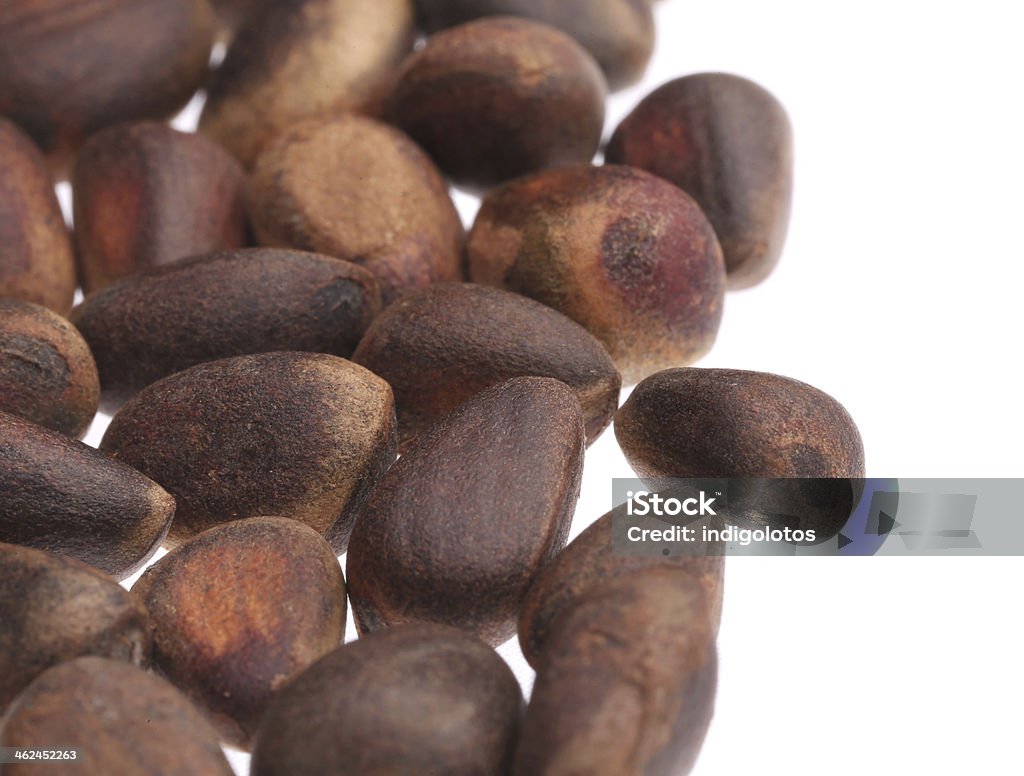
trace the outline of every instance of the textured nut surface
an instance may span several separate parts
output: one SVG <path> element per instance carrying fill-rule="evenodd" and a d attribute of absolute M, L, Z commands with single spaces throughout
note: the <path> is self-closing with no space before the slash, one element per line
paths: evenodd
<path fill-rule="evenodd" d="M 717 72 L 681 77 L 662 86 L 646 97 L 615 131 L 606 150 L 606 161 L 645 169 L 678 185 L 698 202 L 715 229 L 724 251 L 730 289 L 750 287 L 764 279 L 778 263 L 788 227 L 793 181 L 792 131 L 785 109 L 767 90 L 745 79 Z"/>
<path fill-rule="evenodd" d="M 366 266 L 380 281 L 385 304 L 404 292 L 439 281 L 462 279 L 464 230 L 445 182 L 429 158 L 404 134 L 376 121 L 356 116 L 339 116 L 326 121 L 308 122 L 287 132 L 272 144 L 260 158 L 253 171 L 248 190 L 249 212 L 255 235 L 261 244 L 321 252 Z"/>
<path fill-rule="evenodd" d="M 584 451 L 584 422 L 578 401 L 569 386 L 552 379 L 522 377 L 497 385 L 476 395 L 419 438 L 381 480 L 357 518 L 347 559 L 353 614 L 362 633 L 401 623 L 434 622 L 461 628 L 496 646 L 514 635 L 519 608 L 533 578 L 564 546 L 579 493 Z"/>
<path fill-rule="evenodd" d="M 617 88 L 628 86 L 641 78 L 652 55 L 655 38 L 653 15 L 648 0 L 417 0 L 418 15 L 423 25 L 430 32 L 485 16 L 504 15 L 527 17 L 560 29 L 570 35 L 588 50 L 602 68 L 611 86 Z"/>
<path fill-rule="evenodd" d="M 201 364 L 170 376 L 142 390 L 113 417 L 100 448 L 157 480 L 178 500 L 178 511 L 167 541 L 171 547 L 212 526 L 240 518 L 269 515 L 295 518 L 320 531 L 340 554 L 347 544 L 355 511 L 395 456 L 394 406 L 391 391 L 383 380 L 347 360 L 324 354 L 281 352 L 237 357 Z"/>
<path fill-rule="evenodd" d="M 514 773 L 518 776 L 675 776 L 689 772 L 700 750 L 713 710 L 717 673 L 714 639 L 702 585 L 684 570 L 664 567 L 646 569 L 611 581 L 588 594 L 557 620 L 541 655 L 537 676 L 518 743 Z"/>
<path fill-rule="evenodd" d="M 67 314 L 71 307 L 76 284 L 72 245 L 45 161 L 39 150 L 19 128 L 0 116 L 0 296 L 17 298 L 43 305 L 61 314 Z M 0 21 L 7 12 L 6 7 L 0 10 Z"/>
<path fill-rule="evenodd" d="M 394 121 L 414 138 L 438 163 L 442 170 L 456 181 L 474 187 L 485 187 L 529 172 L 565 164 L 589 162 L 597 151 L 604 120 L 605 80 L 595 60 L 569 36 L 547 25 L 512 17 L 490 17 L 454 27 L 431 36 L 424 47 L 406 59 L 390 99 L 390 111 Z"/>
<path fill-rule="evenodd" d="M 20 300 L 0 298 L 0 410 L 25 418 L 33 422 L 78 438 L 85 433 L 96 413 L 100 387 L 95 362 L 86 342 L 71 323 L 46 308 Z"/>
<path fill-rule="evenodd" d="M 0 5 L 0 112 L 23 127 L 60 168 L 85 137 L 103 127 L 128 120 L 167 117 L 185 104 L 206 78 L 213 36 L 214 17 L 206 0 L 10 0 Z"/>
<path fill-rule="evenodd" d="M 76 558 L 121 580 L 138 571 L 159 546 L 174 515 L 174 500 L 165 490 L 139 472 L 78 441 L 15 416 L 0 411 L 0 540 Z"/>
<path fill-rule="evenodd" d="M 276 0 L 262 4 L 241 26 L 221 67 L 214 73 L 199 129 L 235 154 L 246 167 L 251 165 L 268 141 L 303 119 L 352 112 L 378 114 L 398 62 L 411 50 L 414 37 L 414 12 L 410 0 Z"/>
<path fill-rule="evenodd" d="M 602 516 L 576 538 L 539 573 L 523 601 L 519 619 L 519 639 L 522 652 L 531 665 L 536 666 L 555 622 L 562 613 L 569 610 L 592 589 L 612 579 L 651 567 L 669 566 L 682 568 L 690 572 L 703 587 L 713 632 L 717 634 L 722 608 L 725 563 L 723 554 L 717 554 L 719 548 L 697 543 L 688 547 L 690 554 L 661 557 L 647 557 L 627 554 L 613 544 L 613 511 Z M 625 507 L 618 507 L 617 514 L 621 518 Z"/>
<path fill-rule="evenodd" d="M 488 387 L 518 376 L 553 377 L 575 389 L 584 413 L 588 444 L 606 428 L 617 406 L 621 378 L 601 344 L 577 324 L 548 307 L 515 294 L 472 284 L 439 284 L 407 296 L 391 305 L 374 321 L 352 358 L 389 382 L 396 396 L 400 441 L 403 447 L 466 400 Z"/>
<path fill-rule="evenodd" d="M 690 364 L 710 349 L 721 321 L 725 281 L 722 253 L 713 230 L 696 203 L 676 187 L 646 172 L 621 166 L 584 166 L 560 168 L 519 179 L 487 193 L 467 243 L 470 280 L 524 294 L 556 309 L 586 327 L 608 350 L 627 384 L 633 384 L 659 369 Z"/>
<path fill-rule="evenodd" d="M 73 174 L 75 237 L 81 280 L 86 294 L 143 268 L 165 264 L 196 254 L 243 247 L 246 241 L 243 193 L 244 175 L 238 162 L 221 148 L 201 136 L 178 131 L 156 122 L 140 122 L 108 128 L 90 138 L 77 157 Z"/>
<path fill-rule="evenodd" d="M 39 774 L 76 775 L 148 774 L 154 776 L 232 776 L 233 772 L 218 743 L 216 734 L 191 703 L 163 679 L 121 662 L 95 657 L 84 657 L 52 668 L 41 675 L 14 701 L 0 728 L 0 742 L 7 747 L 41 749 L 58 747 L 78 750 L 78 760 L 56 761 L 27 761 L 4 765 L 4 776 L 35 776 Z"/>
<path fill-rule="evenodd" d="M 151 646 L 148 615 L 145 609 L 111 578 L 77 561 L 26 547 L 0 543 L 0 660 L 0 716 L 9 702 L 31 681 L 49 667 L 85 655 L 101 656 L 141 665 L 148 664 Z"/>
<path fill-rule="evenodd" d="M 311 351 L 349 357 L 380 308 L 379 286 L 369 271 L 335 258 L 294 251 L 263 249 L 248 249 L 196 257 L 144 271 L 87 297 L 71 314 L 94 353 L 103 389 L 103 408 L 111 413 L 144 387 L 164 377 L 201 363 L 233 356 L 274 351 Z"/>
<path fill-rule="evenodd" d="M 174 550 L 148 569 L 131 590 L 150 612 L 154 628 L 154 666 L 209 713 L 224 740 L 245 749 L 274 691 L 313 661 L 343 643 L 346 615 L 345 587 L 340 566 L 330 546 L 316 531 L 292 519 L 262 516 L 215 526 Z"/>
<path fill-rule="evenodd" d="M 864 451 L 860 435 L 850 415 L 834 398 L 809 385 L 783 376 L 742 370 L 686 368 L 663 371 L 640 382 L 616 416 L 615 435 L 632 468 L 640 477 L 734 477 L 859 478 L 864 476 Z"/>
<path fill-rule="evenodd" d="M 257 735 L 251 770 L 253 776 L 365 776 L 369 774 L 415 774 L 419 776 L 448 776 L 455 773 L 494 776 L 508 773 L 523 699 L 514 675 L 498 654 L 476 639 L 453 628 L 422 624 L 400 626 L 368 635 L 325 656 L 278 693 L 269 708 Z"/>

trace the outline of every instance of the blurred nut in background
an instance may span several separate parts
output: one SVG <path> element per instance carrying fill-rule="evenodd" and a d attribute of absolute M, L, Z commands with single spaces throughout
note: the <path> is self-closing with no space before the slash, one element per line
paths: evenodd
<path fill-rule="evenodd" d="M 414 11 L 410 0 L 276 0 L 262 4 L 241 26 L 220 68 L 214 73 L 199 129 L 235 154 L 248 168 L 269 140 L 303 119 L 339 114 L 348 111 L 377 114 L 393 79 L 395 65 L 412 49 L 414 34 Z"/>
<path fill-rule="evenodd" d="M 595 60 L 575 40 L 548 25 L 513 17 L 490 17 L 439 32 L 405 62 L 390 100 L 390 112 L 394 121 L 427 150 L 445 173 L 458 183 L 474 187 L 486 187 L 523 174 L 565 164 L 590 162 L 600 142 L 605 113 L 606 81 Z"/>
<path fill-rule="evenodd" d="M 75 240 L 83 290 L 88 294 L 140 269 L 165 264 L 197 254 L 243 247 L 246 242 L 244 203 L 244 173 L 234 157 L 200 135 L 181 132 L 153 121 L 111 127 L 92 136 L 79 153 L 73 173 Z"/>
<path fill-rule="evenodd" d="M 0 113 L 15 121 L 41 146 L 56 170 L 62 170 L 85 138 L 102 127 L 135 119 L 168 117 L 182 107 L 203 84 L 207 76 L 214 29 L 214 15 L 206 0 L 5 0 L 0 6 Z"/>

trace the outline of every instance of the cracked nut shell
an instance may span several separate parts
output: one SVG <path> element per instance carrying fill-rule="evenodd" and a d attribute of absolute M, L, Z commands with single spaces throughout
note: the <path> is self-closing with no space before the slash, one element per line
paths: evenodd
<path fill-rule="evenodd" d="M 673 182 L 693 197 L 706 213 L 722 244 L 730 289 L 750 287 L 762 281 L 774 268 L 780 256 L 788 227 L 793 181 L 792 132 L 787 114 L 775 97 L 758 85 L 740 77 L 718 73 L 703 73 L 670 81 L 647 96 L 614 132 L 606 151 L 606 162 L 639 167 Z"/>
<path fill-rule="evenodd" d="M 0 509 L 0 541 L 72 557 L 122 580 L 138 571 L 159 547 L 175 512 L 174 499 L 164 489 L 129 466 L 67 436 L 0 411 Z"/>
<path fill-rule="evenodd" d="M 235 159 L 206 138 L 153 122 L 141 122 L 108 128 L 90 138 L 77 157 L 73 173 L 75 238 L 81 283 L 87 294 L 144 268 L 166 264 L 197 254 L 244 247 L 246 240 L 244 204 L 244 173 Z"/>
<path fill-rule="evenodd" d="M 51 666 L 87 655 L 106 657 L 144 666 L 149 663 L 151 644 L 148 615 L 144 607 L 113 579 L 78 561 L 25 547 L 0 543 L 0 621 L 5 625 L 0 631 L 0 717 L 7 705 L 26 685 Z"/>
<path fill-rule="evenodd" d="M 516 294 L 472 284 L 438 284 L 405 297 L 388 307 L 373 323 L 352 358 L 389 382 L 395 394 L 399 424 L 400 445 L 405 448 L 412 440 L 472 396 L 493 385 L 518 376 L 553 377 L 574 388 L 584 412 L 588 445 L 595 440 L 608 424 L 617 406 L 621 379 L 606 351 L 584 328 L 554 310 Z"/>
<path fill-rule="evenodd" d="M 722 255 L 714 231 L 695 202 L 676 187 L 649 173 L 621 166 L 584 166 L 565 167 L 522 178 L 487 193 L 467 243 L 470 280 L 526 295 L 556 309 L 586 327 L 606 348 L 629 385 L 660 369 L 692 363 L 711 349 L 721 320 L 726 279 Z"/>
<path fill-rule="evenodd" d="M 566 164 L 590 162 L 599 146 L 605 113 L 606 81 L 595 60 L 574 39 L 552 27 L 525 19 L 510 17 L 488 17 L 445 30 L 429 37 L 424 47 L 410 56 L 403 65 L 390 99 L 389 109 L 393 120 L 430 154 L 446 174 L 459 183 L 473 187 L 486 187 L 530 172 Z"/>
<path fill-rule="evenodd" d="M 864 451 L 860 434 L 848 412 L 831 396 L 805 383 L 773 374 L 741 370 L 684 368 L 661 371 L 640 383 L 615 417 L 615 435 L 629 463 L 640 477 L 729 477 L 862 478 L 864 474 Z"/>
<path fill-rule="evenodd" d="M 514 635 L 519 608 L 532 580 L 565 544 L 580 488 L 584 450 L 584 425 L 581 409 L 572 389 L 555 379 L 519 377 L 481 392 L 416 440 L 377 485 L 358 517 L 348 552 L 349 589 L 354 615 L 361 634 L 401 623 L 432 622 L 463 628 L 496 647 Z"/>
<path fill-rule="evenodd" d="M 59 742 L 60 748 L 77 749 L 79 758 L 62 763 L 22 761 L 4 766 L 4 776 L 30 776 L 36 774 L 148 774 L 152 776 L 234 776 L 221 748 L 215 732 L 191 703 L 163 679 L 127 664 L 98 657 L 84 657 L 49 669 L 28 686 L 11 706 L 0 727 L 0 739 L 4 746 L 38 749 Z"/>
<path fill-rule="evenodd" d="M 510 669 L 494 651 L 470 635 L 441 625 L 404 625 L 367 635 L 328 654 L 280 691 L 272 701 L 257 736 L 251 767 L 252 776 L 365 776 L 369 774 L 415 774 L 419 776 L 447 776 L 453 774 L 496 776 L 508 773 L 522 706 L 521 688 Z"/>
<path fill-rule="evenodd" d="M 112 413 L 138 391 L 164 377 L 201 363 L 228 357 L 272 351 L 324 352 L 348 358 L 380 308 L 379 285 L 367 270 L 336 258 L 294 251 L 266 249 L 245 249 L 190 258 L 172 265 L 145 270 L 87 297 L 71 315 L 94 352 L 102 386 L 102 408 Z"/>
<path fill-rule="evenodd" d="M 394 406 L 391 390 L 382 379 L 349 361 L 326 354 L 280 352 L 237 357 L 201 364 L 168 377 L 142 390 L 115 415 L 99 448 L 159 481 L 177 500 L 178 512 L 166 541 L 171 548 L 214 525 L 248 517 L 272 515 L 299 519 L 324 535 L 339 554 L 345 550 L 356 510 L 395 456 Z"/>
<path fill-rule="evenodd" d="M 343 642 L 346 617 L 345 585 L 337 556 L 319 533 L 295 520 L 273 517 L 258 517 L 215 526 L 172 551 L 147 570 L 131 589 L 151 614 L 154 633 L 154 666 L 208 713 L 225 741 L 246 749 L 273 692 L 308 665 Z"/>
<path fill-rule="evenodd" d="M 464 230 L 443 178 L 430 160 L 409 138 L 390 126 L 358 116 L 341 116 L 325 121 L 308 122 L 285 133 L 268 148 L 255 165 L 248 187 L 248 208 L 254 232 L 260 244 L 314 251 L 349 260 L 368 268 L 379 280 L 385 305 L 403 293 L 439 281 L 462 279 Z"/>
<path fill-rule="evenodd" d="M 88 346 L 77 329 L 66 320 L 44 307 L 19 300 L 0 298 L 0 410 L 16 415 L 73 437 L 81 437 L 87 430 L 97 411 L 100 387 L 96 365 Z"/>

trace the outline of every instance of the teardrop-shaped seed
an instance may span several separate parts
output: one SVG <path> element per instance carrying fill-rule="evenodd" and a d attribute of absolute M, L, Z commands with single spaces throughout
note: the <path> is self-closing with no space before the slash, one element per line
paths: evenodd
<path fill-rule="evenodd" d="M 294 251 L 250 249 L 196 257 L 167 266 L 148 269 L 91 295 L 73 311 L 72 318 L 91 346 L 99 369 L 103 409 L 112 413 L 142 388 L 162 378 L 203 362 L 241 355 L 277 351 L 325 352 L 348 358 L 381 306 L 378 282 L 367 270 L 334 258 Z"/>
<path fill-rule="evenodd" d="M 640 477 L 732 477 L 859 478 L 864 476 L 864 452 L 861 437 L 850 415 L 835 399 L 810 385 L 774 374 L 740 370 L 686 368 L 661 371 L 640 383 L 615 417 L 615 435 L 631 467 Z"/>
<path fill-rule="evenodd" d="M 579 493 L 584 451 L 583 417 L 577 400 L 569 386 L 548 378 L 517 378 L 479 393 L 422 436 L 403 455 L 377 486 L 358 516 L 348 554 L 349 589 L 356 622 L 362 633 L 401 623 L 434 622 L 462 628 L 497 646 L 513 635 L 520 606 L 533 577 L 563 548 Z"/>
<path fill-rule="evenodd" d="M 606 161 L 642 168 L 677 184 L 697 201 L 715 229 L 723 249 L 730 289 L 750 287 L 764 279 L 778 263 L 788 227 L 793 180 L 792 130 L 785 109 L 767 90 L 744 78 L 720 73 L 703 73 L 670 81 L 646 97 L 615 131 L 606 150 Z"/>
<path fill-rule="evenodd" d="M 0 541 L 26 546 L 76 558 L 121 580 L 138 571 L 161 544 L 175 512 L 174 499 L 164 489 L 129 466 L 67 436 L 0 411 L 0 531 Z"/>
<path fill-rule="evenodd" d="M 49 669 L 28 686 L 11 706 L 0 728 L 0 739 L 6 747 L 78 750 L 75 760 L 37 762 L 27 761 L 4 765 L 4 776 L 26 776 L 43 773 L 96 776 L 145 774 L 149 776 L 234 776 L 221 748 L 215 732 L 192 704 L 165 680 L 125 663 L 94 657 L 84 657 Z"/>
<path fill-rule="evenodd" d="M 25 547 L 0 543 L 0 621 L 4 626 L 0 631 L 0 717 L 7 705 L 27 684 L 49 667 L 85 655 L 106 657 L 145 666 L 150 659 L 151 637 L 146 609 L 113 579 L 78 561 Z"/>
<path fill-rule="evenodd" d="M 450 776 L 457 774 L 500 776 L 508 773 L 522 706 L 521 690 L 511 670 L 495 652 L 470 635 L 444 626 L 422 624 L 401 626 L 370 634 L 329 653 L 281 690 L 272 701 L 257 735 L 251 766 L 252 776 L 365 776 L 369 774 L 406 774 L 420 776 Z"/>
<path fill-rule="evenodd" d="M 569 773 L 593 776 L 680 776 L 689 773 L 698 755 L 713 712 L 717 667 L 713 631 L 702 584 L 683 569 L 661 567 L 644 569 L 610 581 L 581 598 L 556 621 L 541 654 L 537 674 L 517 748 L 514 776 L 562 776 Z"/>
<path fill-rule="evenodd" d="M 179 509 L 167 540 L 171 547 L 217 524 L 248 517 L 271 515 L 295 518 L 320 531 L 340 554 L 347 545 L 354 513 L 395 455 L 394 405 L 390 389 L 383 380 L 347 360 L 324 354 L 281 352 L 230 358 L 199 365 L 170 376 L 146 388 L 125 405 L 111 421 L 100 448 L 154 478 L 176 497 Z"/>
<path fill-rule="evenodd" d="M 0 410 L 14 414 L 73 437 L 81 437 L 87 430 L 97 411 L 100 389 L 96 365 L 88 346 L 79 331 L 68 321 L 44 307 L 20 300 L 0 298 Z"/>
<path fill-rule="evenodd" d="M 316 659 L 343 643 L 346 615 L 345 587 L 340 565 L 330 546 L 315 530 L 294 520 L 274 517 L 257 517 L 213 527 L 169 553 L 148 569 L 131 590 L 151 614 L 154 632 L 154 666 L 207 711 L 225 740 L 246 749 L 273 692 Z"/>
<path fill-rule="evenodd" d="M 439 284 L 402 298 L 388 308 L 374 321 L 352 359 L 384 378 L 394 390 L 398 412 L 400 441 L 403 446 L 481 390 L 519 375 L 558 378 L 575 390 L 585 417 L 588 445 L 602 433 L 617 406 L 621 379 L 606 351 L 585 329 L 558 312 L 519 295 L 471 284 Z"/>

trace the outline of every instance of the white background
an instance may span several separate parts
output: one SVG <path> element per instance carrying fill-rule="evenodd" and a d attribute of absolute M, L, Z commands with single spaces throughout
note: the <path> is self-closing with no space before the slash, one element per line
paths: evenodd
<path fill-rule="evenodd" d="M 646 92 L 672 77 L 718 69 L 750 77 L 773 91 L 789 110 L 795 128 L 796 192 L 789 240 L 779 268 L 764 285 L 728 296 L 718 343 L 701 365 L 765 370 L 801 379 L 831 393 L 847 407 L 863 431 L 869 476 L 1023 476 L 1020 361 L 1024 162 L 1022 19 L 1013 2 L 864 2 L 848 4 L 785 1 L 664 0 L 656 5 L 660 42 L 644 84 L 613 96 L 610 107 L 609 132 Z M 1024 774 L 1019 745 L 1024 679 L 1021 617 L 1024 565 L 1020 558 L 760 558 L 737 558 L 728 567 L 716 716 L 694 774 L 999 774 Z M 612 477 L 632 475 L 609 430 L 590 450 L 573 536 L 608 509 Z M 533 675 L 512 642 L 501 649 L 529 690 Z M 459 207 L 470 221 L 476 202 L 459 195 Z M 97 421 L 87 441 L 97 444 L 105 422 Z M 234 754 L 232 760 L 242 773 L 248 757 Z M 194 105 L 180 125 L 194 121 Z"/>

